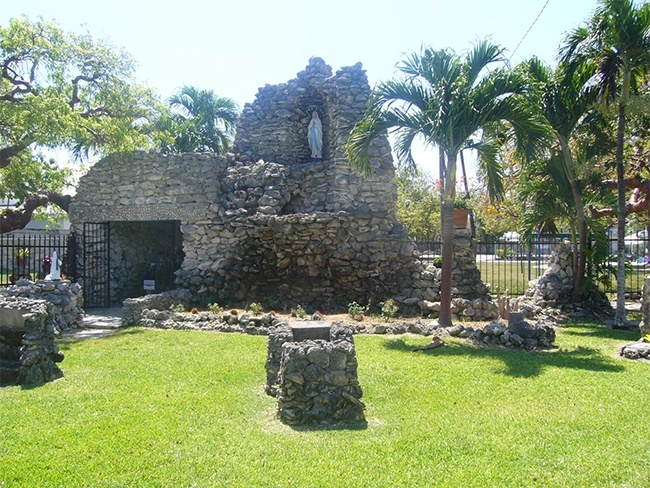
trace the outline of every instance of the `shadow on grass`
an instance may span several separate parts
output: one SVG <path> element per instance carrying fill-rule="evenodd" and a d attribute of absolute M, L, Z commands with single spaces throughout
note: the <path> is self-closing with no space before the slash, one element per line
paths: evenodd
<path fill-rule="evenodd" d="M 628 342 L 638 340 L 640 337 L 640 329 L 637 327 L 631 327 L 627 330 L 619 330 L 607 327 L 601 325 L 591 324 L 587 327 L 569 324 L 563 325 L 563 330 L 565 335 L 584 337 L 593 337 L 598 338 L 619 340 L 623 342 Z"/>
<path fill-rule="evenodd" d="M 97 329 L 97 334 L 92 334 L 92 329 L 83 329 L 79 332 L 90 331 L 89 335 L 84 335 L 72 333 L 67 333 L 61 336 L 59 340 L 57 340 L 57 344 L 62 351 L 70 350 L 71 345 L 90 340 L 96 340 L 112 338 L 130 335 L 136 335 L 144 333 L 144 328 L 131 327 L 126 328 L 110 329 Z"/>
<path fill-rule="evenodd" d="M 294 425 L 281 422 L 285 425 L 289 427 L 293 430 L 299 432 L 331 431 L 359 431 L 366 430 L 368 426 L 367 420 L 362 422 L 351 423 L 327 424 L 322 425 L 320 424 L 312 424 Z"/>
<path fill-rule="evenodd" d="M 407 344 L 404 339 L 386 340 L 384 345 L 387 349 L 412 353 L 416 352 L 425 356 L 452 357 L 467 356 L 477 358 L 497 359 L 503 362 L 505 368 L 499 371 L 506 375 L 521 378 L 538 377 L 547 367 L 568 368 L 599 372 L 616 373 L 624 371 L 624 366 L 604 356 L 596 349 L 580 347 L 572 351 L 563 351 L 556 349 L 531 352 L 509 349 L 483 347 L 467 343 L 460 343 L 454 342 L 438 348 L 424 351 L 414 351 L 414 346 Z"/>

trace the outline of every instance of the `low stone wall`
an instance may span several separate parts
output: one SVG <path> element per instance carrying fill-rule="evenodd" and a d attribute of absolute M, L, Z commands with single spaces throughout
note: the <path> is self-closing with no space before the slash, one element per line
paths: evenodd
<path fill-rule="evenodd" d="M 145 326 L 142 322 L 144 316 L 144 312 L 149 310 L 162 311 L 168 311 L 172 305 L 181 304 L 187 304 L 191 299 L 191 293 L 185 289 L 167 291 L 157 294 L 152 294 L 134 298 L 129 298 L 123 301 L 122 306 L 122 325 L 127 326 Z M 159 327 L 162 328 L 171 328 L 169 327 Z M 168 320 L 167 316 L 164 320 Z"/>
<path fill-rule="evenodd" d="M 36 300 L 20 297 L 0 297 L 0 309 L 10 309 L 0 312 L 6 315 L 0 322 L 0 385 L 14 384 L 27 385 L 44 383 L 62 377 L 63 373 L 56 363 L 61 362 L 64 356 L 54 342 L 56 329 L 54 323 L 51 304 L 43 300 Z"/>
<path fill-rule="evenodd" d="M 26 279 L 17 280 L 15 285 L 10 286 L 0 292 L 0 297 L 18 297 L 36 300 L 43 300 L 51 304 L 50 311 L 54 327 L 59 331 L 69 329 L 75 329 L 81 327 L 84 314 L 82 290 L 81 285 L 65 280 L 40 280 L 33 282 Z"/>

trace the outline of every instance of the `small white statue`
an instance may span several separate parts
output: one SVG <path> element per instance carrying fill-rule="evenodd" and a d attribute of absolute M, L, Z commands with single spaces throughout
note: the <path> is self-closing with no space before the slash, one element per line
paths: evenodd
<path fill-rule="evenodd" d="M 311 150 L 311 159 L 322 159 L 322 147 L 323 143 L 322 134 L 322 124 L 317 112 L 315 110 L 312 114 L 312 118 L 308 126 L 308 140 L 309 146 Z"/>
<path fill-rule="evenodd" d="M 50 274 L 45 279 L 54 280 L 61 280 L 61 271 L 60 267 L 62 263 L 61 262 L 58 257 L 58 254 L 55 250 L 52 257 L 51 266 L 51 270 Z"/>

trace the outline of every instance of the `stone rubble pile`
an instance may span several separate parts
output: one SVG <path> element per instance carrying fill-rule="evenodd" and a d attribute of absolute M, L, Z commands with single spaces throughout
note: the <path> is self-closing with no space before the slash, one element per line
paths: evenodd
<path fill-rule="evenodd" d="M 640 340 L 626 344 L 621 347 L 619 352 L 620 356 L 624 357 L 628 359 L 639 360 L 639 359 L 650 360 L 650 341 L 644 338 Z"/>
<path fill-rule="evenodd" d="M 47 382 L 62 377 L 63 373 L 57 364 L 64 360 L 64 355 L 54 342 L 57 332 L 52 311 L 52 305 L 45 301 L 16 296 L 12 297 L 0 297 L 0 366 L 0 385 L 10 384 L 29 385 Z"/>
<path fill-rule="evenodd" d="M 611 304 L 604 293 L 596 289 L 592 290 L 587 298 L 579 303 L 573 303 L 572 299 L 573 279 L 573 253 L 571 243 L 566 241 L 557 245 L 556 249 L 550 255 L 547 269 L 543 275 L 537 279 L 530 281 L 529 286 L 524 295 L 510 300 L 512 307 L 524 313 L 525 316 L 530 318 L 548 315 L 562 316 L 567 315 L 577 318 L 595 314 L 600 315 L 613 315 Z"/>
<path fill-rule="evenodd" d="M 438 326 L 433 332 L 434 336 L 443 337 L 448 336 L 464 338 L 478 345 L 499 346 L 529 350 L 554 347 L 556 334 L 553 320 L 549 318 L 540 319 L 536 324 L 531 324 L 525 320 L 521 320 L 508 324 L 501 321 L 494 321 L 480 328 L 458 324 L 446 328 Z"/>

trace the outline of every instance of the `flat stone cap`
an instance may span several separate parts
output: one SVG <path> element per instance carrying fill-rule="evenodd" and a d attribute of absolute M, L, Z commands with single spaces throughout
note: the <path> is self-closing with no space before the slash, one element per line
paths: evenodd
<path fill-rule="evenodd" d="M 22 310 L 7 308 L 0 308 L 0 326 L 9 329 L 23 329 L 25 322 L 25 315 L 30 313 L 26 310 Z"/>
<path fill-rule="evenodd" d="M 293 340 L 297 342 L 308 340 L 321 340 L 330 341 L 331 322 L 321 321 L 301 321 L 299 322 L 290 322 L 290 326 L 293 336 Z"/>

